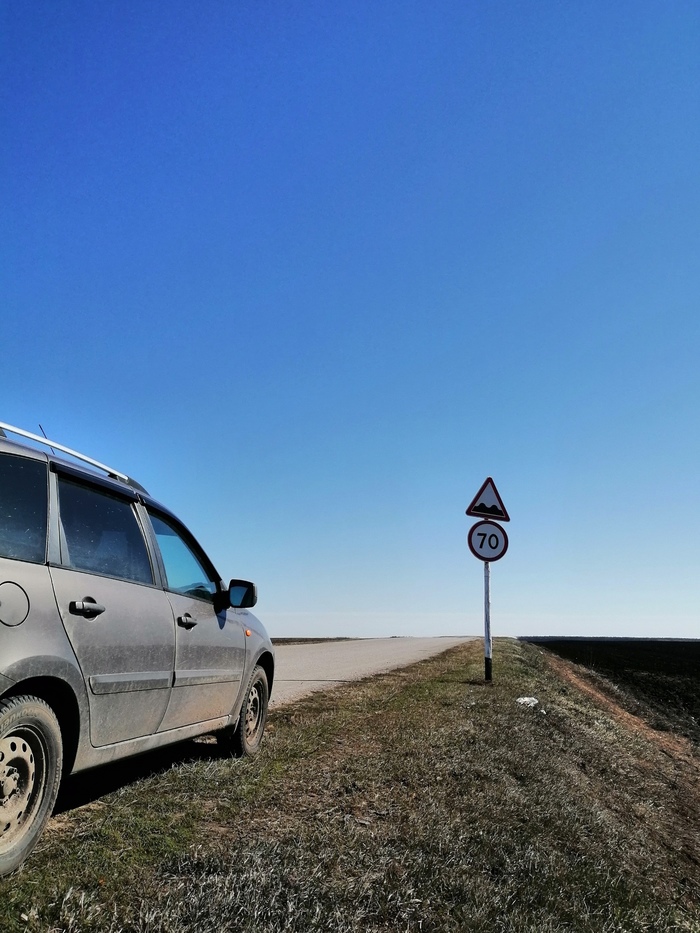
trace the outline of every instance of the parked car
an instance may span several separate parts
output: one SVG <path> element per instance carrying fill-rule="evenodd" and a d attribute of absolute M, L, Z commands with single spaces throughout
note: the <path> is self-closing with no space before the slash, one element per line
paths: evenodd
<path fill-rule="evenodd" d="M 254 755 L 261 745 L 274 675 L 274 651 L 263 625 L 250 611 L 257 599 L 255 584 L 234 578 L 227 587 L 202 548 L 180 520 L 129 477 L 73 450 L 0 422 L 0 876 L 13 870 L 27 857 L 50 817 L 63 776 L 211 731 L 234 754 Z M 26 439 L 50 447 L 45 451 L 26 443 Z M 24 440 L 11 441 L 7 432 Z"/>

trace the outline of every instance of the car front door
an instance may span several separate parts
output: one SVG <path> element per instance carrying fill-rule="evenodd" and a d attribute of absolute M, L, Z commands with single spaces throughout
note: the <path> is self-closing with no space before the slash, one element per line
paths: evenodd
<path fill-rule="evenodd" d="M 166 580 L 166 591 L 175 621 L 176 645 L 174 680 L 170 701 L 159 731 L 218 718 L 230 714 L 238 693 L 245 663 L 245 636 L 243 627 L 236 615 L 225 610 L 217 612 L 213 601 L 219 581 L 213 567 L 192 536 L 173 517 L 149 508 L 148 512 L 161 556 Z"/>
<path fill-rule="evenodd" d="M 77 480 L 74 476 L 59 474 L 57 483 L 60 515 L 61 564 L 50 568 L 55 595 L 64 626 L 83 673 L 89 699 L 91 743 L 96 747 L 156 733 L 166 711 L 171 691 L 175 652 L 175 633 L 169 602 L 155 580 L 145 540 L 135 509 L 135 497 Z"/>

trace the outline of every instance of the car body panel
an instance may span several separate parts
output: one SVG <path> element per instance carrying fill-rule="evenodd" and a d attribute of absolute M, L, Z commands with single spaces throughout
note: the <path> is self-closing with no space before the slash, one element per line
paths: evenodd
<path fill-rule="evenodd" d="M 172 616 L 175 620 L 176 648 L 173 687 L 167 711 L 158 731 L 164 731 L 191 723 L 230 715 L 239 691 L 245 664 L 245 638 L 241 624 L 235 616 L 224 611 L 217 614 L 211 602 L 184 595 L 168 592 L 167 597 L 172 608 Z M 178 619 L 186 620 L 186 626 L 179 624 Z"/>
<path fill-rule="evenodd" d="M 48 567 L 44 564 L 39 564 L 0 558 L 0 580 L 4 583 L 19 587 L 26 595 L 28 610 L 25 618 L 18 624 L 10 625 L 0 622 L 0 665 L 2 672 L 16 680 L 20 669 L 24 673 L 28 667 L 35 666 L 33 658 L 56 658 L 57 662 L 65 661 L 74 668 L 76 677 L 82 681 L 79 667 L 60 620 Z M 4 612 L 0 597 L 0 619 Z M 53 675 L 52 669 L 46 674 Z"/>
<path fill-rule="evenodd" d="M 166 711 L 170 697 L 175 648 L 174 623 L 168 600 L 162 590 L 149 586 L 64 568 L 51 567 L 50 571 L 63 624 L 81 668 L 88 689 L 91 743 L 98 747 L 156 732 Z M 69 607 L 73 601 L 94 602 L 105 607 L 105 611 L 91 619 L 72 613 Z"/>
<path fill-rule="evenodd" d="M 88 743 L 80 746 L 72 774 L 105 765 L 126 758 L 146 753 L 162 747 L 223 729 L 231 724 L 231 717 L 229 716 L 192 724 L 175 729 L 96 748 Z"/>

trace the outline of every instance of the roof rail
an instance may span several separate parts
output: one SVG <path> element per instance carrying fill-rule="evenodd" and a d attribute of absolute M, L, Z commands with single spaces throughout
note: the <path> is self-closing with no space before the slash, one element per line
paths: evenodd
<path fill-rule="evenodd" d="M 49 448 L 58 450 L 105 472 L 110 476 L 144 492 L 147 492 L 139 483 L 125 474 L 79 452 L 41 436 L 32 433 L 0 421 L 0 435 L 5 436 L 5 431 L 24 437 Z"/>

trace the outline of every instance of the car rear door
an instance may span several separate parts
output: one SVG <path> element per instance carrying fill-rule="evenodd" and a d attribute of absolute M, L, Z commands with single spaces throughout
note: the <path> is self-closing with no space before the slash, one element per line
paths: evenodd
<path fill-rule="evenodd" d="M 83 673 L 90 705 L 90 735 L 93 746 L 101 746 L 157 732 L 168 705 L 172 684 L 175 650 L 175 636 L 171 606 L 156 580 L 136 508 L 136 494 L 81 478 L 78 472 L 57 467 L 61 564 L 50 568 L 56 599 L 64 626 Z"/>
<path fill-rule="evenodd" d="M 211 563 L 191 534 L 173 516 L 148 506 L 148 512 L 163 564 L 167 595 L 175 622 L 176 651 L 173 687 L 168 707 L 159 731 L 227 716 L 231 711 L 240 687 L 245 661 L 245 636 L 242 624 L 234 614 L 215 610 L 214 597 L 220 581 Z"/>

